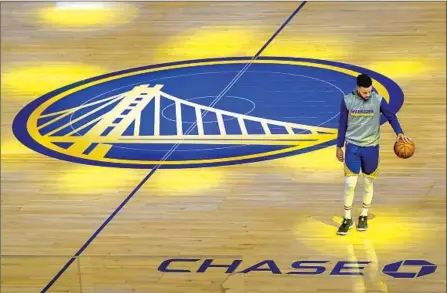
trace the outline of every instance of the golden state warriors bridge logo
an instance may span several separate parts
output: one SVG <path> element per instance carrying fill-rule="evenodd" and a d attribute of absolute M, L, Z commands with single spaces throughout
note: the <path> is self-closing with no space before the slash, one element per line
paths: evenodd
<path fill-rule="evenodd" d="M 279 57 L 260 57 L 255 60 L 243 57 L 186 61 L 136 68 L 92 78 L 58 89 L 39 98 L 27 105 L 15 118 L 13 126 L 14 134 L 24 145 L 44 155 L 73 162 L 95 165 L 134 168 L 177 168 L 239 164 L 300 154 L 333 145 L 336 141 L 340 100 L 355 87 L 356 75 L 367 72 L 374 80 L 374 90 L 384 97 L 393 111 L 397 112 L 403 104 L 403 93 L 396 83 L 381 74 L 352 65 L 321 60 Z M 217 103 L 212 103 L 219 94 L 243 68 L 248 63 L 252 64 Z"/>

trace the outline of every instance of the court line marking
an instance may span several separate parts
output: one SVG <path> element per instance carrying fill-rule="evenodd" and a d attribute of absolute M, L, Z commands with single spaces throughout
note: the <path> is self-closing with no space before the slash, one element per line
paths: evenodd
<path fill-rule="evenodd" d="M 161 165 L 159 164 L 153 168 L 133 190 L 126 198 L 113 212 L 93 234 L 76 253 L 59 271 L 46 286 L 42 289 L 41 293 L 46 293 L 70 266 L 102 231 L 115 216 L 127 203 L 135 194 L 149 179 Z M 231 88 L 240 78 L 245 71 L 249 68 L 252 63 L 251 62 L 258 58 L 263 51 L 303 7 L 308 2 L 304 0 L 277 30 L 248 63 L 243 68 L 224 89 L 208 107 L 214 107 L 215 105 Z M 171 150 L 167 152 L 162 161 L 167 159 L 180 144 L 175 144 Z M 194 123 L 187 131 L 191 131 L 195 126 Z M 206 111 L 202 117 L 206 115 L 209 111 Z"/>

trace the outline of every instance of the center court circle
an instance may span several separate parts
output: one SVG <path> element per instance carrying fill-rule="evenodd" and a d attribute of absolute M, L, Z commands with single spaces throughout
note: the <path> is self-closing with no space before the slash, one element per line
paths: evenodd
<path fill-rule="evenodd" d="M 47 156 L 78 163 L 105 166 L 133 168 L 150 168 L 159 164 L 164 168 L 178 168 L 212 166 L 246 163 L 300 154 L 335 144 L 340 100 L 355 87 L 356 75 L 367 72 L 373 79 L 374 90 L 384 97 L 393 111 L 397 112 L 403 104 L 403 93 L 397 84 L 381 74 L 353 65 L 322 60 L 280 57 L 261 57 L 253 61 L 245 57 L 234 57 L 186 61 L 141 67 L 108 74 L 69 85 L 42 96 L 22 109 L 15 119 L 13 125 L 14 134 L 26 146 Z M 235 84 L 226 88 L 248 62 L 253 62 Z M 210 107 L 212 100 L 227 88 L 224 97 Z M 160 86 L 160 91 L 150 88 Z"/>

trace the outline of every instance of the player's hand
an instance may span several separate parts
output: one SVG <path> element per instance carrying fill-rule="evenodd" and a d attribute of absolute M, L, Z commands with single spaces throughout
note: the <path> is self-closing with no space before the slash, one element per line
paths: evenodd
<path fill-rule="evenodd" d="M 339 161 L 342 162 L 344 161 L 344 154 L 342 148 L 338 147 L 337 146 L 336 152 L 336 156 Z"/>
<path fill-rule="evenodd" d="M 410 138 L 402 133 L 399 133 L 396 140 L 398 141 L 402 141 L 406 143 L 410 143 L 412 141 L 411 138 Z"/>

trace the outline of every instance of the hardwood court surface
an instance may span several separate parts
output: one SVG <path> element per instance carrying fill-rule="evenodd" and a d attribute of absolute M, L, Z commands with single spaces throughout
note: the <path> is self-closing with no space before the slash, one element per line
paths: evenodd
<path fill-rule="evenodd" d="M 446 292 L 445 194 L 446 11 L 445 3 L 401 2 L 385 3 L 309 2 L 268 46 L 261 56 L 307 57 L 355 64 L 382 73 L 397 82 L 405 94 L 405 102 L 398 116 L 406 133 L 416 142 L 416 155 L 408 160 L 398 160 L 392 151 L 394 136 L 388 123 L 381 127 L 381 173 L 376 182 L 369 231 L 364 233 L 354 231 L 345 237 L 334 235 L 343 212 L 343 166 L 336 160 L 334 146 L 307 154 L 250 164 L 196 169 L 158 170 L 50 288 L 48 292 L 131 292 L 176 293 L 225 292 L 229 293 L 292 292 Z M 56 9 L 53 3 L 29 3 L 1 2 L 1 61 L 2 67 L 1 102 L 1 233 L 1 292 L 40 292 L 75 254 L 149 171 L 89 166 L 62 161 L 33 152 L 20 144 L 12 133 L 12 122 L 18 111 L 32 100 L 52 90 L 83 79 L 105 73 L 151 64 L 208 57 L 253 56 L 300 3 L 234 2 L 120 3 L 119 9 L 85 11 L 82 18 L 71 10 Z M 435 273 L 415 279 L 395 279 L 381 272 L 385 264 L 412 259 L 426 260 L 438 265 Z M 241 274 L 225 274 L 226 268 L 210 268 L 204 273 L 196 272 L 205 259 L 213 259 L 216 264 L 230 264 L 235 260 L 242 260 L 238 272 L 265 260 L 273 260 L 282 274 L 258 271 Z M 363 271 L 363 276 L 329 275 L 337 261 L 372 261 Z M 325 271 L 317 275 L 293 275 L 291 264 L 298 260 L 325 261 Z M 177 264 L 173 268 L 190 270 L 191 273 L 163 273 L 157 269 L 163 261 L 172 258 L 201 259 Z M 357 218 L 361 204 L 363 183 L 359 179 L 353 216 Z M 415 271 L 410 266 L 402 270 Z"/>

